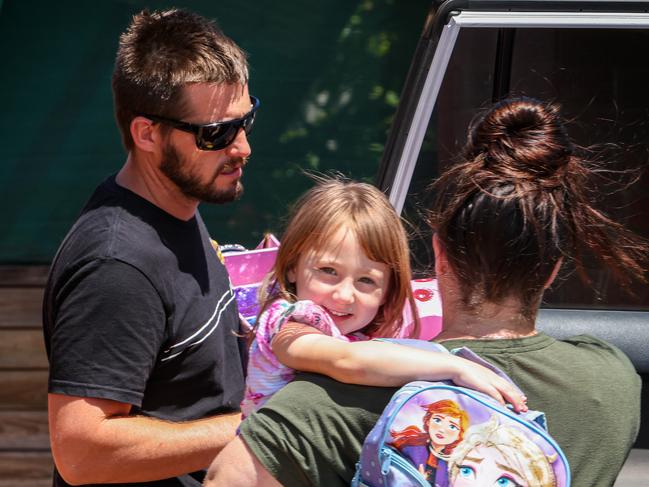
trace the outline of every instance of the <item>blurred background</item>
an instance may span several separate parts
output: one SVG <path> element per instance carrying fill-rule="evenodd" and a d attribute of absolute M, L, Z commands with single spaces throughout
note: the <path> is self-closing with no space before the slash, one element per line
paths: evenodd
<path fill-rule="evenodd" d="M 4 196 L 4 214 L 0 222 L 0 265 L 49 264 L 59 244 L 94 187 L 123 164 L 125 156 L 113 117 L 110 81 L 119 35 L 140 9 L 187 8 L 217 21 L 223 30 L 248 52 L 251 69 L 250 91 L 263 101 L 250 142 L 254 152 L 244 178 L 245 194 L 240 201 L 224 206 L 202 205 L 201 212 L 212 235 L 221 243 L 238 243 L 254 248 L 265 231 L 280 232 L 287 205 L 312 184 L 300 170 L 325 171 L 335 169 L 353 178 L 373 181 L 412 55 L 431 1 L 427 0 L 328 0 L 324 2 L 236 0 L 151 1 L 131 0 L 74 1 L 0 0 L 0 55 L 4 65 L 0 78 L 0 191 Z"/>

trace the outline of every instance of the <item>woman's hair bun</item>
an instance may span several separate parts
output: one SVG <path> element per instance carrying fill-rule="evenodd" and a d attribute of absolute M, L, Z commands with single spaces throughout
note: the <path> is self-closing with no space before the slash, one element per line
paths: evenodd
<path fill-rule="evenodd" d="M 496 104 L 471 124 L 465 157 L 480 165 L 481 169 L 500 174 L 521 177 L 525 175 L 539 179 L 553 179 L 563 174 L 571 159 L 573 147 L 557 106 L 540 102 L 531 98 L 524 97 L 507 99 Z"/>

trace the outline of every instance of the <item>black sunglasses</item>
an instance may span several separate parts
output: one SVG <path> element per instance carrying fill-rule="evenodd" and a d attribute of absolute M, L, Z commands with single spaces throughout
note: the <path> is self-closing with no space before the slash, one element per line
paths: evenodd
<path fill-rule="evenodd" d="M 201 150 L 215 151 L 223 149 L 230 145 L 235 139 L 240 129 L 244 129 L 247 136 L 250 133 L 254 124 L 256 112 L 259 107 L 260 103 L 259 99 L 253 96 L 250 97 L 252 108 L 247 114 L 240 118 L 226 121 L 203 124 L 194 124 L 169 118 L 147 114 L 140 114 L 144 117 L 156 122 L 162 123 L 183 131 L 194 134 L 197 148 Z"/>

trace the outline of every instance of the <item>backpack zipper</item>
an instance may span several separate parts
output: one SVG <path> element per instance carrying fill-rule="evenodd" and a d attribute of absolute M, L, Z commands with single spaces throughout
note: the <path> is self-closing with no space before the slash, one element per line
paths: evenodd
<path fill-rule="evenodd" d="M 406 474 L 409 480 L 413 481 L 412 485 L 416 485 L 422 487 L 430 487 L 430 483 L 423 479 L 421 473 L 417 471 L 411 463 L 405 460 L 398 454 L 397 454 L 391 449 L 387 447 L 382 447 L 380 456 L 381 464 L 381 474 L 385 477 L 389 470 L 390 466 L 392 466 Z"/>

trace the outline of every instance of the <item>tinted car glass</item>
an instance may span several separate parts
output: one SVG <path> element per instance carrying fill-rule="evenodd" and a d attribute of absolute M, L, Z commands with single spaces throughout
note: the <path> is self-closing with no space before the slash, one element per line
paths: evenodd
<path fill-rule="evenodd" d="M 505 81 L 512 94 L 531 96 L 558 103 L 569 122 L 569 132 L 578 145 L 591 148 L 588 157 L 598 161 L 606 171 L 596 185 L 595 195 L 610 217 L 649 238 L 649 88 L 649 68 L 636 57 L 649 46 L 649 32 L 640 30 L 556 29 L 508 29 L 512 41 L 511 62 L 511 78 Z M 414 266 L 420 274 L 429 273 L 432 260 L 430 253 L 430 233 L 423 222 L 423 216 L 415 213 L 414 207 L 424 204 L 425 187 L 445 166 L 454 162 L 466 138 L 466 128 L 477 111 L 491 103 L 493 95 L 494 75 L 499 30 L 495 29 L 462 29 L 457 40 L 418 159 L 404 210 L 405 216 L 413 223 L 419 235 L 413 241 Z M 546 294 L 544 307 L 620 309 L 649 310 L 649 288 L 637 284 L 631 296 L 619 288 L 608 271 L 589 261 L 588 272 L 593 284 L 585 286 L 567 265 L 561 280 Z M 623 185 L 635 180 L 633 186 Z"/>

